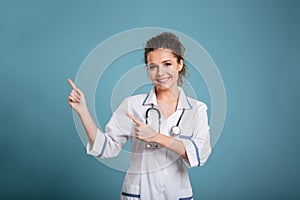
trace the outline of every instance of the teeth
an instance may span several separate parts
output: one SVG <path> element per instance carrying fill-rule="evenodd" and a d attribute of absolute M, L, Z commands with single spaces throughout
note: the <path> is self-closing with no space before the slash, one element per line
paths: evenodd
<path fill-rule="evenodd" d="M 165 78 L 161 79 L 157 79 L 158 82 L 164 82 L 168 80 L 170 78 Z"/>

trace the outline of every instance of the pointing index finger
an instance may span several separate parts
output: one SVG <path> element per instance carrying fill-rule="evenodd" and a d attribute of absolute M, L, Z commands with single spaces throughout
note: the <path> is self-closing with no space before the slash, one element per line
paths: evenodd
<path fill-rule="evenodd" d="M 127 112 L 127 116 L 135 123 L 137 123 L 135 124 L 140 126 L 143 125 L 143 122 L 139 121 L 137 118 L 132 115 L 128 113 Z"/>
<path fill-rule="evenodd" d="M 72 88 L 72 89 L 76 90 L 77 88 L 74 83 L 73 83 L 71 79 L 68 78 L 67 80 Z"/>

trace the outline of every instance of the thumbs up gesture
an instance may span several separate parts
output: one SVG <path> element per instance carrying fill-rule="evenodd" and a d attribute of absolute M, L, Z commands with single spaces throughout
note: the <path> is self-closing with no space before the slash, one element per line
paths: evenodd
<path fill-rule="evenodd" d="M 86 101 L 83 92 L 78 88 L 75 85 L 72 81 L 71 79 L 67 79 L 72 89 L 68 98 L 68 102 L 71 107 L 80 115 L 87 107 L 86 106 Z"/>

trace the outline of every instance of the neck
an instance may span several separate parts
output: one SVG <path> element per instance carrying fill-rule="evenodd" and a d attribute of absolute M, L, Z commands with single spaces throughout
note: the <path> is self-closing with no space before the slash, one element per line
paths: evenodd
<path fill-rule="evenodd" d="M 175 101 L 177 102 L 179 95 L 179 90 L 177 87 L 173 89 L 169 88 L 171 89 L 168 89 L 162 90 L 155 88 L 156 96 L 157 100 L 160 101 L 174 102 Z"/>

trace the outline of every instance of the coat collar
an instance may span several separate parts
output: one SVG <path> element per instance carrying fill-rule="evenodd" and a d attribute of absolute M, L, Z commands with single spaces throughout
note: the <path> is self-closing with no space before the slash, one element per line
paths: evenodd
<path fill-rule="evenodd" d="M 192 107 L 189 101 L 182 88 L 180 87 L 178 87 L 179 91 L 179 96 L 178 101 L 177 110 L 180 109 L 192 109 Z M 153 104 L 153 105 L 157 106 L 157 102 L 155 90 L 155 88 L 154 86 L 150 92 L 149 92 L 144 100 L 142 105 L 145 106 Z"/>

